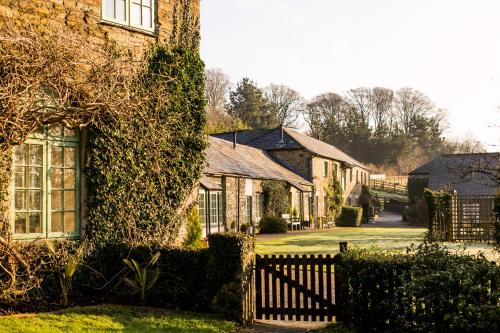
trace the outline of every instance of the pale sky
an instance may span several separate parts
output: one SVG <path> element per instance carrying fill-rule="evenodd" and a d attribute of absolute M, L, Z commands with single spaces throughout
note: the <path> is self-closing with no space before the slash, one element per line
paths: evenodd
<path fill-rule="evenodd" d="M 263 0 L 202 0 L 202 39 L 201 54 L 208 68 L 220 68 L 228 74 L 233 82 L 247 76 L 263 87 L 271 83 L 285 84 L 298 91 L 306 98 L 330 91 L 341 93 L 351 88 L 381 86 L 396 90 L 405 86 L 414 88 L 426 94 L 440 107 L 448 110 L 450 121 L 450 136 L 474 135 L 491 151 L 500 151 L 500 0 Z"/>

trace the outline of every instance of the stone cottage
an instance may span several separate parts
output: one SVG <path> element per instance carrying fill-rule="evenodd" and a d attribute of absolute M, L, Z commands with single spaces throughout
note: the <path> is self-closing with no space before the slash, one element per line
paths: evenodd
<path fill-rule="evenodd" d="M 86 218 L 85 214 L 86 200 L 84 167 L 86 137 L 85 130 L 65 128 L 58 124 L 43 127 L 31 134 L 25 143 L 15 146 L 12 158 L 13 179 L 9 186 L 10 206 L 8 218 L 11 222 L 11 232 L 14 239 L 57 238 L 78 238 L 82 236 Z M 47 0 L 40 1 L 26 0 L 10 1 L 0 0 L 0 29 L 13 26 L 21 28 L 27 26 L 36 27 L 68 28 L 87 37 L 89 42 L 100 48 L 112 44 L 129 55 L 129 61 L 133 62 L 143 56 L 146 46 L 156 42 L 168 44 L 172 34 L 174 23 L 174 8 L 184 2 L 180 0 Z M 189 1 L 193 13 L 199 18 L 199 0 Z"/>
<path fill-rule="evenodd" d="M 233 141 L 228 141 L 213 137 L 209 137 L 209 146 L 206 152 L 207 164 L 200 184 L 198 205 L 204 234 L 221 232 L 239 229 L 242 224 L 254 225 L 258 223 L 263 215 L 263 196 L 262 183 L 267 180 L 276 181 L 286 181 L 290 186 L 289 202 L 290 206 L 296 208 L 300 219 L 304 221 L 309 221 L 310 208 L 308 204 L 313 191 L 313 184 L 301 176 L 284 167 L 275 160 L 265 151 L 245 145 L 238 144 Z"/>
<path fill-rule="evenodd" d="M 273 159 L 291 171 L 312 183 L 314 187 L 314 192 L 308 199 L 313 214 L 318 217 L 324 222 L 326 214 L 325 188 L 334 176 L 340 181 L 344 194 L 345 204 L 355 206 L 361 193 L 361 185 L 369 185 L 370 171 L 368 167 L 335 147 L 326 143 L 308 136 L 290 128 L 279 127 L 272 129 L 238 131 L 236 135 L 238 144 L 245 145 L 266 151 Z M 214 134 L 215 137 L 229 141 L 233 140 L 234 132 Z"/>

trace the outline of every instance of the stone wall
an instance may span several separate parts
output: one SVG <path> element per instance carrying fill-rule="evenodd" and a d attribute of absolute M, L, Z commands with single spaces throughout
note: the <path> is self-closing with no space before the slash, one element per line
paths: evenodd
<path fill-rule="evenodd" d="M 311 182 L 314 174 L 311 171 L 311 166 L 310 162 L 313 157 L 311 153 L 305 150 L 301 149 L 295 150 L 277 150 L 269 151 L 270 155 L 276 159 L 283 161 L 291 165 L 299 175 Z"/>
<path fill-rule="evenodd" d="M 111 42 L 115 43 L 124 49 L 135 58 L 142 56 L 145 46 L 157 41 L 168 46 L 174 25 L 174 8 L 180 6 L 182 0 L 155 0 L 157 5 L 157 18 L 156 31 L 152 33 L 108 23 L 101 20 L 101 0 L 0 0 L 0 29 L 6 25 L 21 27 L 29 25 L 36 27 L 46 27 L 50 26 L 56 29 L 67 27 L 77 32 L 88 36 L 90 42 L 98 46 L 103 46 Z M 200 0 L 190 0 L 190 5 L 194 14 L 199 16 Z"/>

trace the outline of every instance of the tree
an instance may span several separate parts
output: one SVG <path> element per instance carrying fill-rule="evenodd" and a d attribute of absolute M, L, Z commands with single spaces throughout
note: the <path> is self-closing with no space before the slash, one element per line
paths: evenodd
<path fill-rule="evenodd" d="M 411 135 L 412 125 L 415 120 L 420 117 L 421 118 L 429 116 L 435 108 L 434 104 L 427 96 L 420 92 L 411 88 L 402 88 L 396 92 L 395 101 L 395 117 L 401 129 L 406 136 Z"/>
<path fill-rule="evenodd" d="M 304 108 L 304 101 L 298 92 L 284 85 L 272 84 L 265 89 L 265 97 L 271 114 L 276 116 L 276 118 L 273 122 L 277 125 L 281 125 L 294 128 L 297 126 L 297 121 L 299 114 Z"/>
<path fill-rule="evenodd" d="M 237 85 L 235 89 L 230 91 L 229 96 L 229 102 L 227 105 L 228 114 L 240 120 L 251 128 L 255 129 L 262 128 L 268 128 L 274 126 L 273 119 L 276 119 L 275 115 L 271 114 L 268 107 L 262 91 L 255 83 L 248 78 L 243 78 Z"/>
<path fill-rule="evenodd" d="M 364 122 L 368 125 L 369 119 L 373 112 L 373 99 L 372 90 L 368 88 L 361 87 L 359 88 L 349 90 L 347 94 L 348 98 L 347 99 L 349 103 L 358 112 L 360 120 Z"/>
<path fill-rule="evenodd" d="M 372 109 L 371 116 L 373 127 L 375 132 L 381 131 L 382 129 L 386 129 L 390 131 L 393 124 L 388 121 L 392 118 L 393 114 L 394 92 L 390 89 L 378 87 L 374 87 L 372 91 L 372 101 L 373 105 Z"/>
<path fill-rule="evenodd" d="M 207 69 L 205 75 L 205 96 L 207 100 L 207 112 L 210 116 L 210 114 L 225 113 L 225 106 L 227 98 L 231 85 L 229 78 L 221 69 Z"/>
<path fill-rule="evenodd" d="M 349 111 L 350 107 L 343 97 L 333 92 L 319 95 L 313 98 L 310 103 L 308 103 L 304 112 L 304 117 L 310 128 L 310 135 L 332 143 L 337 140 L 331 140 L 342 126 L 345 118 L 345 114 Z"/>
<path fill-rule="evenodd" d="M 451 139 L 446 140 L 446 147 L 445 149 L 447 153 L 461 154 L 468 153 L 485 153 L 486 151 L 485 147 L 483 146 L 481 142 L 474 137 L 469 135 L 467 135 L 462 137 Z"/>

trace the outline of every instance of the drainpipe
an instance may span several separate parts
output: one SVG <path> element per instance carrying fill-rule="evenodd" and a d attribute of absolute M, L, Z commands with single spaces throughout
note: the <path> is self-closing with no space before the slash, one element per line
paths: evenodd
<path fill-rule="evenodd" d="M 237 231 L 236 229 L 237 233 L 240 229 L 240 179 L 242 178 L 238 177 L 237 180 Z M 236 137 L 236 133 L 235 131 L 235 135 Z"/>
<path fill-rule="evenodd" d="M 236 149 L 237 145 L 237 132 L 235 132 L 237 131 L 233 132 L 233 149 Z"/>

